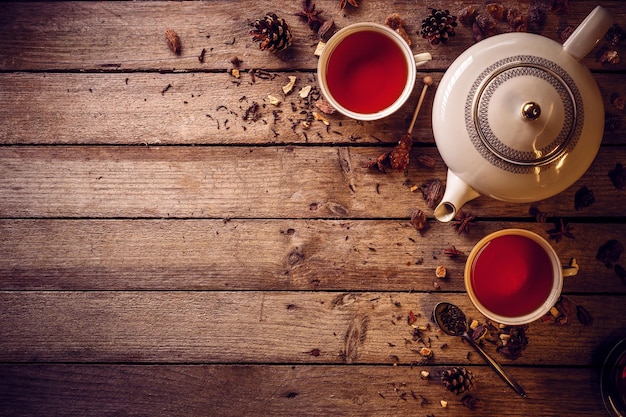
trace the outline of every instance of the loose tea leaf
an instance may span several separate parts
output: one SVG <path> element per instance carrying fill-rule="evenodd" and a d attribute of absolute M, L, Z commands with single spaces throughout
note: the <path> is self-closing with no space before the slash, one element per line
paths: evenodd
<path fill-rule="evenodd" d="M 622 243 L 615 239 L 611 239 L 601 246 L 598 251 L 596 255 L 596 259 L 604 263 L 608 267 L 606 268 L 611 268 L 619 259 L 624 250 L 624 247 Z"/>
<path fill-rule="evenodd" d="M 595 201 L 595 197 L 593 191 L 588 189 L 586 186 L 582 186 L 575 194 L 575 209 L 578 210 L 591 206 Z"/>
<path fill-rule="evenodd" d="M 176 54 L 179 55 L 181 51 L 181 44 L 180 39 L 177 33 L 173 30 L 169 28 L 165 30 L 165 36 L 169 49 Z"/>
<path fill-rule="evenodd" d="M 626 184 L 626 171 L 621 163 L 616 163 L 616 164 L 613 170 L 609 171 L 608 175 L 615 188 L 619 189 L 623 189 Z"/>
<path fill-rule="evenodd" d="M 582 306 L 578 305 L 576 308 L 576 311 L 577 317 L 580 323 L 586 326 L 591 326 L 593 323 L 593 318 L 589 312 Z"/>

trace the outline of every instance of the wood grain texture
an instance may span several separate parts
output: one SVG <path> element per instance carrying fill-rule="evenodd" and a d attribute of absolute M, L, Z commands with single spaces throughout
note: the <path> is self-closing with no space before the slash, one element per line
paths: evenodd
<path fill-rule="evenodd" d="M 477 222 L 469 234 L 460 236 L 450 225 L 431 221 L 429 228 L 420 234 L 410 225 L 408 220 L 204 220 L 0 220 L 0 290 L 263 290 L 371 291 L 462 292 L 464 263 L 473 246 L 482 236 L 502 228 L 515 227 L 531 230 L 547 238 L 552 224 L 521 222 Z M 626 233 L 625 224 L 574 223 L 575 240 L 567 238 L 552 244 L 565 265 L 574 257 L 581 268 L 577 276 L 566 279 L 564 289 L 567 294 L 626 293 L 626 287 L 615 272 L 596 259 L 597 250 L 610 239 L 621 240 Z M 440 264 L 447 268 L 448 280 L 437 280 L 434 271 Z M 457 258 L 448 258 L 442 251 L 453 246 L 465 254 Z"/>
<path fill-rule="evenodd" d="M 421 145 L 434 145 L 431 119 L 432 101 L 442 73 L 418 72 L 415 90 L 407 102 L 396 114 L 379 121 L 359 122 L 338 114 L 324 115 L 330 126 L 314 119 L 313 112 L 322 114 L 315 104 L 320 97 L 316 75 L 309 72 L 276 72 L 266 79 L 256 76 L 253 81 L 249 72 L 242 72 L 240 79 L 221 71 L 216 73 L 167 73 L 161 74 L 138 72 L 114 73 L 7 73 L 0 77 L 0 144 L 88 144 L 137 145 L 188 145 L 335 144 L 348 145 L 361 144 L 390 146 L 396 143 L 408 128 L 421 88 L 423 76 L 431 75 L 436 84 L 429 89 L 413 133 L 414 143 Z M 622 117 L 624 113 L 612 104 L 611 97 L 615 94 L 626 96 L 626 73 L 608 74 L 602 73 L 595 76 L 602 94 L 606 111 L 612 117 Z M 610 123 L 605 130 L 603 145 L 626 145 L 626 123 Z M 294 89 L 286 96 L 281 88 L 289 82 L 289 75 L 297 78 Z M 304 86 L 313 86 L 312 94 L 302 99 L 298 93 Z M 268 94 L 281 99 L 279 106 L 270 105 Z"/>
<path fill-rule="evenodd" d="M 182 2 L 100 2 L 8 3 L 0 7 L 0 42 L 4 45 L 0 68 L 4 70 L 62 70 L 117 71 L 137 70 L 148 71 L 198 71 L 225 70 L 232 67 L 230 60 L 233 54 L 242 59 L 244 68 L 262 68 L 272 70 L 289 70 L 295 67 L 308 70 L 316 69 L 317 60 L 313 53 L 318 40 L 307 26 L 293 15 L 301 9 L 300 2 L 279 3 L 267 0 L 237 6 L 227 0 Z M 370 21 L 383 23 L 388 15 L 395 12 L 403 16 L 415 51 L 433 51 L 434 60 L 425 68 L 443 70 L 463 51 L 474 43 L 470 26 L 460 25 L 452 42 L 444 46 L 434 47 L 418 35 L 423 20 L 433 7 L 450 10 L 455 14 L 462 9 L 463 3 L 450 0 L 438 2 L 436 6 L 427 3 L 404 0 L 391 3 L 365 2 L 358 8 L 339 9 L 336 0 L 318 0 L 316 3 L 324 18 L 334 20 L 338 29 L 358 21 Z M 250 23 L 271 11 L 286 19 L 294 35 L 294 44 L 282 54 L 276 55 L 260 50 L 249 35 Z M 568 13 L 548 12 L 545 26 L 537 32 L 561 43 L 561 33 L 565 27 L 578 25 L 597 4 L 584 1 L 574 1 Z M 182 45 L 181 55 L 177 56 L 168 49 L 163 33 L 167 27 L 178 32 Z M 603 1 L 604 6 L 620 21 L 626 13 L 619 0 Z M 605 69 L 591 53 L 585 60 L 585 64 L 595 69 Z M 527 12 L 531 1 L 507 2 L 509 6 Z M 620 71 L 626 67 L 623 61 L 609 69 Z M 200 63 L 198 58 L 203 48 L 207 50 L 204 63 Z M 499 25 L 502 31 L 508 30 L 505 25 Z"/>
<path fill-rule="evenodd" d="M 95 147 L 85 146 L 23 147 L 0 147 L 0 217 L 97 217 L 184 218 L 407 218 L 413 209 L 421 209 L 430 215 L 432 211 L 427 207 L 420 191 L 411 192 L 410 185 L 421 185 L 434 177 L 445 182 L 445 166 L 434 148 L 413 148 L 414 161 L 420 153 L 431 157 L 437 162 L 434 168 L 426 168 L 415 163 L 407 175 L 393 171 L 385 175 L 365 166 L 387 149 L 364 147 L 299 147 L 293 146 L 249 147 Z M 626 203 L 626 191 L 616 189 L 608 175 L 619 161 L 626 161 L 626 147 L 602 148 L 589 171 L 575 184 L 557 196 L 539 203 L 541 210 L 559 216 L 623 216 Z M 481 217 L 529 217 L 529 204 L 504 203 L 483 197 L 469 203 L 465 209 Z M 584 209 L 574 210 L 574 195 L 583 185 L 594 191 L 595 202 Z"/>
<path fill-rule="evenodd" d="M 434 351 L 433 364 L 484 364 L 483 360 L 461 339 L 439 334 L 430 320 L 433 307 L 439 301 L 449 301 L 461 307 L 469 318 L 484 323 L 485 319 L 474 309 L 465 293 L 347 292 L 166 291 L 84 291 L 78 292 L 56 291 L 0 292 L 3 310 L 0 314 L 0 362 L 171 363 L 225 363 L 400 364 L 407 365 L 424 362 L 419 350 L 426 345 Z M 592 326 L 584 326 L 574 317 L 564 326 L 538 321 L 531 324 L 527 332 L 529 343 L 520 358 L 512 361 L 495 352 L 495 346 L 485 341 L 485 348 L 502 362 L 536 366 L 594 364 L 594 352 L 610 334 L 624 326 L 622 318 L 615 315 L 624 305 L 624 296 L 609 295 L 587 296 L 570 295 L 569 299 L 574 306 L 581 305 L 595 318 Z M 414 340 L 412 327 L 406 323 L 409 310 L 418 316 L 416 325 L 430 326 L 421 332 L 422 341 Z"/>
<path fill-rule="evenodd" d="M 317 0 L 316 7 L 339 28 L 358 21 L 383 22 L 392 11 L 403 15 L 415 52 L 430 51 L 434 59 L 419 69 L 415 90 L 402 110 L 382 121 L 356 122 L 336 114 L 324 115 L 329 125 L 313 118 L 319 93 L 316 79 L 315 34 L 295 16 L 302 2 L 208 0 L 204 1 L 77 1 L 0 3 L 0 334 L 0 416 L 96 416 L 310 416 L 603 416 L 597 376 L 608 345 L 625 334 L 626 285 L 616 272 L 595 258 L 599 247 L 611 239 L 624 243 L 626 192 L 612 184 L 607 172 L 626 162 L 625 113 L 613 103 L 613 95 L 626 96 L 626 53 L 622 44 L 615 46 L 623 59 L 616 65 L 600 64 L 597 54 L 609 45 L 605 39 L 583 60 L 598 82 L 607 115 L 601 151 L 586 174 L 562 194 L 536 204 L 549 220 L 539 224 L 529 212 L 530 204 L 503 203 L 483 196 L 463 208 L 479 217 L 468 234 L 459 235 L 451 225 L 436 222 L 417 187 L 431 179 L 445 180 L 446 168 L 435 146 L 430 117 L 435 88 L 430 89 L 416 124 L 409 171 L 381 174 L 365 166 L 392 148 L 408 127 L 424 75 L 433 76 L 436 88 L 449 64 L 474 43 L 469 25 L 459 25 L 451 43 L 434 47 L 416 33 L 431 6 L 458 12 L 468 1 L 360 1 L 360 6 L 339 10 L 337 0 Z M 447 258 L 442 251 L 452 246 L 465 253 L 486 233 L 508 227 L 524 227 L 546 237 L 560 217 L 572 225 L 575 238 L 552 242 L 563 264 L 576 257 L 581 272 L 565 281 L 563 296 L 593 316 L 593 324 L 583 325 L 572 311 L 566 326 L 537 321 L 527 327 L 529 343 L 519 359 L 504 358 L 489 341 L 481 342 L 525 388 L 530 398 L 518 398 L 464 341 L 439 333 L 429 318 L 434 304 L 445 299 L 460 305 L 470 318 L 485 321 L 467 298 L 462 277 L 465 257 Z M 251 21 L 273 11 L 288 21 L 295 38 L 293 46 L 279 55 L 260 50 L 249 35 Z M 480 409 L 471 411 L 439 383 L 440 372 L 457 364 L 476 374 Z M 578 24 L 597 3 L 575 0 L 568 12 L 548 12 L 545 27 L 531 30 L 559 42 L 563 31 Z M 584 185 L 594 192 L 595 203 L 576 211 L 573 195 Z M 603 3 L 619 25 L 626 25 L 626 11 L 621 0 L 607 0 Z M 410 224 L 411 213 L 418 208 L 429 216 L 428 228 L 419 234 Z M 168 27 L 177 32 L 183 45 L 179 56 L 169 50 L 163 34 Z M 526 14 L 533 1 L 503 1 Z M 417 315 L 421 340 L 407 320 L 410 310 Z M 233 55 L 242 60 L 239 79 L 231 74 Z M 439 264 L 448 268 L 448 278 L 439 281 L 433 272 Z M 298 77 L 293 92 L 281 92 L 290 75 Z M 431 157 L 436 163 L 430 169 L 416 162 L 419 155 Z M 426 364 L 419 349 L 428 344 L 435 354 Z M 307 84 L 314 88 L 306 99 L 297 94 Z M 269 104 L 269 93 L 282 99 L 279 107 Z M 420 379 L 419 371 L 430 370 L 431 380 Z M 624 265 L 623 253 L 614 263 Z"/>
<path fill-rule="evenodd" d="M 293 416 L 296 409 L 299 416 L 349 415 L 354 416 L 439 416 L 452 415 L 462 417 L 481 415 L 508 416 L 526 415 L 552 417 L 562 416 L 567 403 L 567 416 L 605 417 L 599 398 L 597 369 L 579 368 L 509 368 L 529 393 L 526 399 L 517 396 L 486 366 L 470 366 L 478 381 L 472 394 L 481 401 L 478 410 L 470 410 L 461 404 L 460 397 L 446 391 L 437 379 L 446 366 L 428 366 L 413 368 L 406 366 L 347 366 L 275 365 L 267 366 L 245 365 L 140 365 L 65 365 L 0 365 L 0 413 L 13 416 L 48 415 L 79 416 L 121 415 L 142 416 L 167 415 L 202 416 L 210 415 L 229 416 L 256 415 Z M 420 380 L 419 370 L 428 370 L 433 377 L 429 380 Z M 447 401 L 447 407 L 442 409 L 441 400 Z"/>

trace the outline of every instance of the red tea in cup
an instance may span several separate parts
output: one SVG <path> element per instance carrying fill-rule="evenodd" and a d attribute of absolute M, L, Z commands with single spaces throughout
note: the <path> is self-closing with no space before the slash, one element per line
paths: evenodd
<path fill-rule="evenodd" d="M 475 305 L 485 316 L 499 323 L 512 325 L 529 323 L 543 316 L 555 304 L 562 289 L 563 274 L 559 259 L 547 241 L 534 233 L 523 229 L 506 229 L 491 234 L 477 243 L 468 257 L 465 272 L 465 283 L 468 294 Z"/>
<path fill-rule="evenodd" d="M 432 59 L 430 53 L 413 54 L 409 46 L 398 33 L 386 26 L 368 22 L 362 22 L 347 26 L 333 35 L 326 44 L 322 52 L 318 63 L 317 74 L 320 89 L 325 99 L 340 113 L 357 120 L 375 120 L 388 116 L 400 108 L 410 96 L 415 84 L 416 67 Z"/>
<path fill-rule="evenodd" d="M 394 40 L 384 33 L 370 30 L 351 33 L 336 47 L 328 59 L 326 81 L 329 92 L 340 105 L 353 112 L 360 113 L 375 113 L 381 111 L 390 106 L 400 97 L 405 87 L 408 74 L 408 66 L 406 57 L 402 50 Z"/>

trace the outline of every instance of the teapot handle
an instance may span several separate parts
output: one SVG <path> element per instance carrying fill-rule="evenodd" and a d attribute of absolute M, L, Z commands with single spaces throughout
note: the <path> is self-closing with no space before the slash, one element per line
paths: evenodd
<path fill-rule="evenodd" d="M 574 57 L 578 61 L 582 60 L 595 46 L 613 24 L 613 19 L 607 10 L 601 6 L 597 6 L 579 25 L 565 42 L 563 45 L 564 50 Z"/>

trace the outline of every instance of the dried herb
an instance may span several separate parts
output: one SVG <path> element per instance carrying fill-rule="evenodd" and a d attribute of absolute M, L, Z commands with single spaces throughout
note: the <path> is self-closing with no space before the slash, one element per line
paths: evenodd
<path fill-rule="evenodd" d="M 459 209 L 455 217 L 455 221 L 451 224 L 456 230 L 458 235 L 465 233 L 469 233 L 471 225 L 475 220 L 476 216 L 470 213 L 466 213 Z"/>
<path fill-rule="evenodd" d="M 474 39 L 477 42 L 488 37 L 493 36 L 497 34 L 497 27 L 496 23 L 489 15 L 485 14 L 478 14 L 472 26 L 473 33 Z"/>
<path fill-rule="evenodd" d="M 618 162 L 613 169 L 609 171 L 609 177 L 614 186 L 619 190 L 623 189 L 626 184 L 626 171 L 623 165 Z"/>
<path fill-rule="evenodd" d="M 205 56 L 206 52 L 206 48 L 203 48 L 200 53 L 198 57 L 198 59 L 200 63 L 204 63 Z"/>
<path fill-rule="evenodd" d="M 176 54 L 179 55 L 181 51 L 181 44 L 180 39 L 177 33 L 172 29 L 169 28 L 165 30 L 165 36 L 169 49 Z"/>
<path fill-rule="evenodd" d="M 593 318 L 589 312 L 583 307 L 583 306 L 579 305 L 576 308 L 576 314 L 578 319 L 580 323 L 586 326 L 591 326 L 593 323 Z"/>
<path fill-rule="evenodd" d="M 295 15 L 299 17 L 303 21 L 307 22 L 310 29 L 316 32 L 318 32 L 324 21 L 319 15 L 322 13 L 322 10 L 316 10 L 316 4 L 310 0 L 302 0 L 302 11 L 297 12 Z"/>
<path fill-rule="evenodd" d="M 470 24 L 474 22 L 477 14 L 477 10 L 475 5 L 469 5 L 460 10 L 457 14 L 458 14 L 458 19 L 460 22 Z"/>
<path fill-rule="evenodd" d="M 578 210 L 591 206 L 595 201 L 595 197 L 593 191 L 588 189 L 586 186 L 583 186 L 575 193 L 574 200 L 575 209 Z"/>
<path fill-rule="evenodd" d="M 487 3 L 486 8 L 487 12 L 495 19 L 499 21 L 503 21 L 507 18 L 508 10 L 503 4 L 499 3 Z"/>
<path fill-rule="evenodd" d="M 417 157 L 417 161 L 423 165 L 429 168 L 434 168 L 436 164 L 436 163 L 435 159 L 429 156 L 424 155 L 420 155 Z"/>
<path fill-rule="evenodd" d="M 545 6 L 539 2 L 535 2 L 528 8 L 527 20 L 528 24 L 536 27 L 538 31 L 542 30 L 545 24 L 547 16 Z"/>
<path fill-rule="evenodd" d="M 471 394 L 466 394 L 466 395 L 462 397 L 461 402 L 463 405 L 471 410 L 475 410 L 481 407 L 481 401 L 477 398 Z"/>
<path fill-rule="evenodd" d="M 388 163 L 389 156 L 390 152 L 386 152 L 377 157 L 376 159 L 365 164 L 366 168 L 375 168 L 380 172 L 384 174 L 386 174 L 386 166 Z"/>
<path fill-rule="evenodd" d="M 526 335 L 526 326 L 506 326 L 504 332 L 500 334 L 500 340 L 502 344 L 496 348 L 496 351 L 502 355 L 512 360 L 518 359 L 522 354 L 522 352 L 528 344 L 528 339 Z"/>
<path fill-rule="evenodd" d="M 622 28 L 618 24 L 614 24 L 607 32 L 605 35 L 605 39 L 613 46 L 616 46 L 622 42 L 626 38 L 626 34 Z"/>
<path fill-rule="evenodd" d="M 355 0 L 341 0 L 339 5 L 340 9 L 344 9 L 345 8 L 347 4 L 349 4 L 354 7 L 358 7 L 358 2 Z"/>
<path fill-rule="evenodd" d="M 466 317 L 462 310 L 458 307 L 452 304 L 447 304 L 440 312 L 440 318 L 443 326 L 448 329 L 455 334 L 463 334 L 467 330 L 466 328 L 467 324 Z"/>
<path fill-rule="evenodd" d="M 410 47 L 413 44 L 409 36 L 404 27 L 404 23 L 400 15 L 396 13 L 394 13 L 386 17 L 385 24 L 398 33 L 407 43 Z"/>
<path fill-rule="evenodd" d="M 599 54 L 598 61 L 602 64 L 607 64 L 614 65 L 619 63 L 620 62 L 620 58 L 619 53 L 617 50 L 605 49 L 600 51 L 600 56 Z"/>
<path fill-rule="evenodd" d="M 438 179 L 429 179 L 419 187 L 421 191 L 428 207 L 434 209 L 438 205 L 442 198 L 445 190 L 442 181 Z"/>
<path fill-rule="evenodd" d="M 407 323 L 408 325 L 412 325 L 416 322 L 417 318 L 417 317 L 411 309 L 408 313 L 407 318 Z"/>
<path fill-rule="evenodd" d="M 456 248 L 455 246 L 451 246 L 451 247 L 444 249 L 444 255 L 454 258 L 457 257 L 464 256 L 464 252 L 461 251 L 457 249 Z"/>
<path fill-rule="evenodd" d="M 620 265 L 618 264 L 617 263 L 614 267 L 614 270 L 615 272 L 618 276 L 621 279 L 622 283 L 626 285 L 626 269 Z"/>
<path fill-rule="evenodd" d="M 572 232 L 573 228 L 574 227 L 561 218 L 554 222 L 554 228 L 547 231 L 549 238 L 557 243 L 561 241 L 563 237 L 567 237 L 571 239 L 576 239 Z"/>
<path fill-rule="evenodd" d="M 535 217 L 536 221 L 539 223 L 546 223 L 547 219 L 550 215 L 549 213 L 542 212 L 536 205 L 532 205 L 529 209 L 529 214 Z"/>
<path fill-rule="evenodd" d="M 569 0 L 550 0 L 549 5 L 549 10 L 552 12 L 561 14 L 568 13 L 570 10 L 570 4 Z"/>
<path fill-rule="evenodd" d="M 411 224 L 417 231 L 421 231 L 422 230 L 426 227 L 427 223 L 427 219 L 426 215 L 422 210 L 418 209 L 411 211 Z"/>
<path fill-rule="evenodd" d="M 626 101 L 623 96 L 618 93 L 614 93 L 610 96 L 610 100 L 611 104 L 621 111 L 625 108 Z"/>
<path fill-rule="evenodd" d="M 542 322 L 551 323 L 558 325 L 566 325 L 569 321 L 569 317 L 574 313 L 574 308 L 572 302 L 566 297 L 560 296 L 555 305 L 551 308 L 549 312 L 544 315 L 541 319 Z"/>
<path fill-rule="evenodd" d="M 606 268 L 611 268 L 619 259 L 624 250 L 623 244 L 619 241 L 615 239 L 611 239 L 601 246 L 600 247 L 596 255 L 596 259 L 604 263 L 608 267 Z"/>
<path fill-rule="evenodd" d="M 410 151 L 412 147 L 412 142 L 413 142 L 411 134 L 403 134 L 398 143 L 390 153 L 389 158 L 390 164 L 392 168 L 398 171 L 405 171 L 408 167 L 409 162 L 410 158 Z"/>
<path fill-rule="evenodd" d="M 621 128 L 623 121 L 621 116 L 613 114 L 609 112 L 605 112 L 605 130 L 608 131 L 615 131 Z"/>

